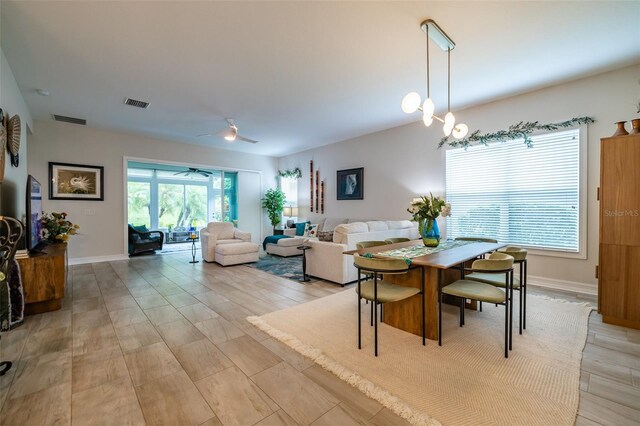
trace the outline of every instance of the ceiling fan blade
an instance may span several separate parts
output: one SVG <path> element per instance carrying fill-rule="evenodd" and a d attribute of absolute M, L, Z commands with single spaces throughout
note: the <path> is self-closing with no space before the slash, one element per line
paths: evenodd
<path fill-rule="evenodd" d="M 212 133 L 208 133 L 206 134 L 200 134 L 196 136 L 198 137 L 211 137 L 217 135 Z"/>
<path fill-rule="evenodd" d="M 254 140 L 238 135 L 236 137 L 237 140 L 245 141 L 243 142 L 248 142 L 254 144 L 258 143 L 258 141 L 256 140 Z"/>

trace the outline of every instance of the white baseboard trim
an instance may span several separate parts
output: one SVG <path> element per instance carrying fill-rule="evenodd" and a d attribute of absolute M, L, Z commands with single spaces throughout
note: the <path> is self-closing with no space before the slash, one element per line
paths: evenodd
<path fill-rule="evenodd" d="M 71 265 L 77 265 L 91 263 L 95 263 L 115 261 L 126 260 L 130 257 L 124 254 L 119 254 L 117 255 L 98 256 L 90 257 L 70 258 L 68 264 Z"/>
<path fill-rule="evenodd" d="M 571 281 L 554 279 L 550 278 L 529 275 L 527 283 L 536 286 L 560 290 L 593 295 L 597 295 L 597 285 Z"/>

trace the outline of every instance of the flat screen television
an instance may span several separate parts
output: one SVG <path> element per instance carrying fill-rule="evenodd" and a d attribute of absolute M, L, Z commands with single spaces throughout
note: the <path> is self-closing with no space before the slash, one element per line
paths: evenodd
<path fill-rule="evenodd" d="M 26 246 L 29 251 L 39 251 L 44 245 L 42 238 L 42 227 L 41 223 L 42 213 L 42 194 L 41 185 L 33 176 L 29 175 L 27 183 L 27 195 L 26 212 L 27 216 L 26 233 Z"/>

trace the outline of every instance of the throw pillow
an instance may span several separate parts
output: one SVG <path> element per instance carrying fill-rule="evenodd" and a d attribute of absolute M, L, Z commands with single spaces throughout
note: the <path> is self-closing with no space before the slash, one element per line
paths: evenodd
<path fill-rule="evenodd" d="M 139 232 L 148 233 L 149 231 L 149 229 L 145 226 L 147 225 L 141 225 L 139 226 L 133 226 L 134 229 Z"/>
<path fill-rule="evenodd" d="M 333 231 L 327 231 L 323 232 L 318 232 L 318 237 L 319 241 L 333 242 Z"/>
<path fill-rule="evenodd" d="M 310 223 L 311 222 L 304 222 L 300 223 L 296 223 L 295 225 L 296 231 L 296 236 L 301 236 L 305 235 L 306 225 Z"/>
<path fill-rule="evenodd" d="M 307 223 L 305 229 L 304 236 L 311 238 L 315 238 L 317 235 L 318 224 L 313 224 Z"/>

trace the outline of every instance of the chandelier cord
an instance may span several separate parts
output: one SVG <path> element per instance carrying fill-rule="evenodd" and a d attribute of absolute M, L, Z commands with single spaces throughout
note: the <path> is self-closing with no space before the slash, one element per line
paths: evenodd
<path fill-rule="evenodd" d="M 451 110 L 450 105 L 450 99 L 451 73 L 451 62 L 450 58 L 451 48 L 448 48 L 447 53 L 448 51 L 448 112 L 452 111 Z"/>
<path fill-rule="evenodd" d="M 429 28 L 427 25 L 425 29 L 426 39 L 427 63 L 426 70 L 427 94 L 427 98 L 430 99 L 430 61 L 429 40 Z"/>

